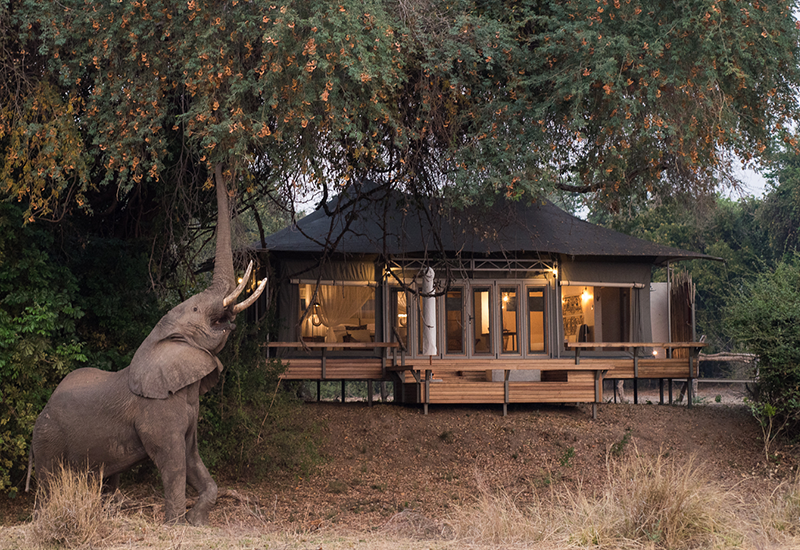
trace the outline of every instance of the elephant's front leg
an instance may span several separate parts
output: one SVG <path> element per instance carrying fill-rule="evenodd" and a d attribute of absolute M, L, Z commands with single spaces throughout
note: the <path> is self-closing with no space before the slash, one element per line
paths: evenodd
<path fill-rule="evenodd" d="M 216 500 L 218 491 L 217 486 L 201 459 L 198 451 L 196 433 L 196 429 L 187 437 L 186 446 L 186 463 L 187 481 L 198 493 L 198 501 L 186 515 L 188 521 L 193 525 L 204 525 L 208 523 L 208 515 Z"/>
<path fill-rule="evenodd" d="M 186 511 L 186 448 L 183 438 L 177 435 L 151 445 L 144 441 L 148 454 L 153 460 L 161 475 L 165 496 L 165 523 L 179 523 L 185 521 Z"/>

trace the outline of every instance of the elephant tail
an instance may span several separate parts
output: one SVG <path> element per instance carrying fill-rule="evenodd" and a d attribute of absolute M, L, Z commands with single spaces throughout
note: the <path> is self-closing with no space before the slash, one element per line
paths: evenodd
<path fill-rule="evenodd" d="M 30 489 L 30 482 L 33 465 L 33 450 L 32 445 L 29 450 L 29 457 L 27 473 L 25 489 L 26 494 Z"/>

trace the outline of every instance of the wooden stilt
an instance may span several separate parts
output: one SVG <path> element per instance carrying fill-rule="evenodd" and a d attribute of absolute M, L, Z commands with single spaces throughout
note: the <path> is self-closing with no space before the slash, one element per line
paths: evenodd
<path fill-rule="evenodd" d="M 634 404 L 638 404 L 638 379 L 639 375 L 638 368 L 638 348 L 634 346 L 633 351 L 634 373 L 633 385 L 634 399 Z"/>
<path fill-rule="evenodd" d="M 509 384 L 510 370 L 504 370 L 504 394 L 503 413 L 503 417 L 507 416 L 508 405 L 509 401 Z"/>

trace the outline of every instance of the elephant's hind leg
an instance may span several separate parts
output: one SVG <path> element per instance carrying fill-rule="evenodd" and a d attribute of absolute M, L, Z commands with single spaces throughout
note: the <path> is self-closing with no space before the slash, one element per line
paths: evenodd
<path fill-rule="evenodd" d="M 196 439 L 196 433 L 192 433 L 187 440 L 187 461 L 186 465 L 187 481 L 198 493 L 198 499 L 194 506 L 187 512 L 186 517 L 189 523 L 193 525 L 204 525 L 208 523 L 208 516 L 211 509 L 215 504 L 218 492 L 217 486 L 201 459 L 199 455 Z"/>

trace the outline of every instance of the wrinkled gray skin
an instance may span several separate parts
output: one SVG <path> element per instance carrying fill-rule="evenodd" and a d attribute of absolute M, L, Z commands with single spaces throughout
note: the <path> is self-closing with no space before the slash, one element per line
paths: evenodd
<path fill-rule="evenodd" d="M 222 349 L 235 326 L 233 322 L 237 312 L 253 302 L 236 304 L 232 258 L 227 194 L 220 167 L 216 171 L 218 209 L 217 248 L 213 283 L 209 288 L 178 305 L 163 317 L 136 352 L 130 365 L 119 372 L 107 372 L 91 368 L 78 369 L 64 378 L 37 419 L 33 433 L 32 450 L 37 479 L 46 486 L 47 475 L 62 461 L 72 467 L 102 470 L 105 477 L 115 485 L 120 473 L 149 458 L 153 460 L 161 474 L 165 492 L 165 518 L 167 522 L 207 523 L 209 512 L 216 500 L 217 487 L 198 454 L 197 429 L 200 396 L 216 384 L 223 367 L 216 355 Z M 199 498 L 190 511 L 186 511 L 186 483 L 197 491 Z M 222 301 L 227 297 L 232 303 L 226 306 Z"/>

